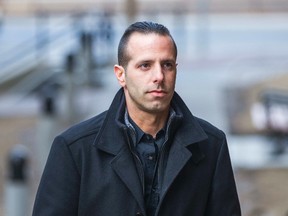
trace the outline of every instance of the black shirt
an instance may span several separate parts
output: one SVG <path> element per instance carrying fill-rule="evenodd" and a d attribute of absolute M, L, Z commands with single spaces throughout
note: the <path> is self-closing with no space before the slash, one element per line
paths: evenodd
<path fill-rule="evenodd" d="M 138 156 L 141 161 L 144 173 L 144 196 L 146 207 L 147 215 L 151 216 L 155 214 L 155 211 L 159 202 L 159 192 L 157 168 L 158 160 L 162 145 L 165 141 L 165 128 L 162 129 L 157 133 L 154 139 L 152 135 L 144 133 L 127 114 L 126 123 L 132 131 L 129 133 L 133 136 L 134 144 L 136 151 Z"/>

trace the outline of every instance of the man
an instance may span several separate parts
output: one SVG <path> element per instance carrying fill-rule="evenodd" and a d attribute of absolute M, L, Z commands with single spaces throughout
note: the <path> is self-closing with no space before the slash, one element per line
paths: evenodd
<path fill-rule="evenodd" d="M 41 180 L 35 202 L 33 216 L 130 216 L 134 215 L 155 216 L 241 216 L 237 193 L 226 141 L 224 133 L 205 121 L 193 116 L 184 103 L 174 90 L 177 70 L 177 47 L 167 28 L 160 24 L 149 22 L 137 22 L 128 27 L 121 39 L 118 49 L 118 65 L 114 65 L 114 71 L 121 88 L 107 111 L 91 119 L 72 127 L 55 139 Z"/>

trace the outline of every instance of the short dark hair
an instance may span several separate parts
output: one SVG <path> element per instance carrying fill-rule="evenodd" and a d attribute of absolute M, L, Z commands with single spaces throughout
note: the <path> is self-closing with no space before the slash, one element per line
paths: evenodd
<path fill-rule="evenodd" d="M 171 39 L 173 43 L 175 50 L 175 59 L 177 56 L 177 46 L 168 28 L 161 24 L 156 23 L 154 22 L 150 22 L 145 21 L 141 22 L 136 22 L 130 25 L 125 31 L 120 40 L 118 47 L 118 64 L 124 67 L 126 67 L 130 59 L 130 57 L 127 52 L 127 45 L 131 35 L 135 32 L 141 33 L 144 34 L 148 34 L 153 33 L 164 36 L 169 36 Z"/>

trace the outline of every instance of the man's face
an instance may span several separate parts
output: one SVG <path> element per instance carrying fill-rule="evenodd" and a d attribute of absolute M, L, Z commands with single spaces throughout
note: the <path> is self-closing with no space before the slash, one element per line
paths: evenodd
<path fill-rule="evenodd" d="M 154 33 L 148 34 L 133 33 L 130 37 L 127 48 L 127 52 L 130 59 L 125 70 L 122 66 L 115 65 L 114 70 L 120 84 L 124 89 L 126 100 L 128 110 L 132 110 L 138 112 L 154 113 L 166 111 L 168 110 L 174 92 L 176 76 L 176 66 L 177 66 L 174 46 L 172 40 L 169 36 L 162 36 Z"/>

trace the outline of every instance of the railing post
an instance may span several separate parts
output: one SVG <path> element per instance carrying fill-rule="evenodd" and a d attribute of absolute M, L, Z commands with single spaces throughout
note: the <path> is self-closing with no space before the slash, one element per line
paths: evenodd
<path fill-rule="evenodd" d="M 16 145 L 10 152 L 8 156 L 8 178 L 5 187 L 5 216 L 27 216 L 29 215 L 30 197 L 29 193 L 28 180 L 28 172 L 27 174 L 28 166 L 28 152 L 25 147 L 21 145 Z"/>
<path fill-rule="evenodd" d="M 136 17 L 137 13 L 138 6 L 137 2 L 139 1 L 133 0 L 125 0 L 125 10 L 127 17 L 127 21 L 129 25 L 134 22 L 135 22 Z"/>
<path fill-rule="evenodd" d="M 78 74 L 79 76 L 80 74 L 83 79 L 83 83 L 85 86 L 85 84 L 89 85 L 93 84 L 94 78 L 95 80 L 94 73 L 94 66 L 93 45 L 94 41 L 93 40 L 93 36 L 91 32 L 85 32 L 83 31 L 80 36 L 79 41 L 80 39 L 80 47 L 78 55 L 77 64 L 78 62 L 77 69 Z"/>
<path fill-rule="evenodd" d="M 37 130 L 37 154 L 38 164 L 41 174 L 45 165 L 51 146 L 51 144 L 55 135 L 57 127 L 56 104 L 56 93 L 57 95 L 55 88 L 56 87 L 51 84 L 47 84 L 43 86 L 42 87 L 40 94 L 41 108 L 41 113 L 39 117 L 38 125 Z"/>
<path fill-rule="evenodd" d="M 202 59 L 205 58 L 209 57 L 210 41 L 210 20 L 209 15 L 210 4 L 211 4 L 210 0 L 197 0 L 196 4 L 197 8 L 197 23 L 196 42 L 196 47 L 198 55 L 198 58 Z"/>
<path fill-rule="evenodd" d="M 69 122 L 66 122 L 70 124 L 74 123 L 77 118 L 76 103 L 75 101 L 77 86 L 75 78 L 76 78 L 75 72 L 76 64 L 76 59 L 75 54 L 72 53 L 67 56 L 66 61 L 66 80 L 64 88 L 65 102 L 65 119 Z"/>

